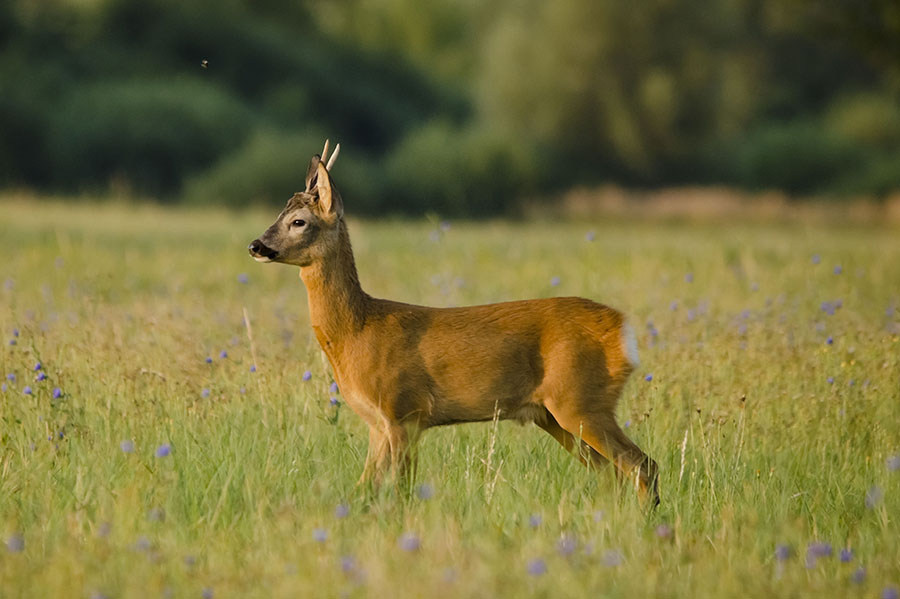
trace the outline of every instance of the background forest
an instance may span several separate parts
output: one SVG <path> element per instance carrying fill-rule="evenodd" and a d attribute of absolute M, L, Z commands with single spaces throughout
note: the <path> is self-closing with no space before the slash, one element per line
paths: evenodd
<path fill-rule="evenodd" d="M 338 179 L 356 214 L 428 213 L 473 216 L 515 213 L 523 200 L 543 193 L 606 183 L 639 188 L 719 183 L 746 189 L 779 189 L 794 196 L 883 197 L 900 186 L 900 4 L 889 0 L 713 0 L 701 3 L 685 0 L 570 0 L 566 2 L 445 0 L 347 0 L 340 2 L 265 0 L 13 0 L 0 3 L 0 187 L 72 195 L 110 192 L 180 202 L 243 205 L 251 201 L 280 203 L 301 184 L 306 161 L 327 136 L 344 145 Z"/>

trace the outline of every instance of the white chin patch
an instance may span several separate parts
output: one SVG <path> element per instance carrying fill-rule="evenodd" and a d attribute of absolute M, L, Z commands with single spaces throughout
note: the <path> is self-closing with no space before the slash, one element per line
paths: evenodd
<path fill-rule="evenodd" d="M 261 263 L 267 263 L 272 262 L 271 258 L 262 256 L 253 256 L 254 260 Z"/>

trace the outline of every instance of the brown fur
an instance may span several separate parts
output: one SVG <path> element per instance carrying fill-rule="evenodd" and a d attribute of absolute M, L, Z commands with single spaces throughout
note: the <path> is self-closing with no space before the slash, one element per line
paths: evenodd
<path fill-rule="evenodd" d="M 277 221 L 251 247 L 251 254 L 260 259 L 259 248 L 274 252 L 272 260 L 298 265 L 308 293 L 311 323 L 317 339 L 328 358 L 346 403 L 369 425 L 369 450 L 361 481 L 379 481 L 390 467 L 402 476 L 410 469 L 410 445 L 423 430 L 433 426 L 498 418 L 533 421 L 586 463 L 600 465 L 611 460 L 622 477 L 635 482 L 643 499 L 658 504 L 656 463 L 626 437 L 613 418 L 617 401 L 632 368 L 622 346 L 624 317 L 614 309 L 575 297 L 520 301 L 459 308 L 432 308 L 373 298 L 364 292 L 359 283 L 340 198 L 325 167 L 314 156 L 307 179 L 307 191 L 291 199 Z M 298 232 L 289 223 L 305 222 Z"/>

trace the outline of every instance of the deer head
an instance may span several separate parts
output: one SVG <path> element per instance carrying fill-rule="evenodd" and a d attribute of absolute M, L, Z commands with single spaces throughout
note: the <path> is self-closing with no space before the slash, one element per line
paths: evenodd
<path fill-rule="evenodd" d="M 306 190 L 294 194 L 271 226 L 248 246 L 249 254 L 258 262 L 277 262 L 304 267 L 315 262 L 338 244 L 340 224 L 343 217 L 343 206 L 341 197 L 331 179 L 329 172 L 340 152 L 340 143 L 336 146 L 332 155 L 328 158 L 329 142 L 326 140 L 322 155 L 314 155 L 310 161 L 306 177 Z"/>

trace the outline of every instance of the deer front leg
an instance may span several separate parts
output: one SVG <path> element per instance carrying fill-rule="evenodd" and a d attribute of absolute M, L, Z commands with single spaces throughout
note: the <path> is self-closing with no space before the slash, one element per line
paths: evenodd
<path fill-rule="evenodd" d="M 367 484 L 371 482 L 376 488 L 380 485 L 383 479 L 384 473 L 388 468 L 390 456 L 390 443 L 388 435 L 382 430 L 375 426 L 369 426 L 369 442 L 367 456 L 362 474 L 358 482 L 358 486 Z"/>

